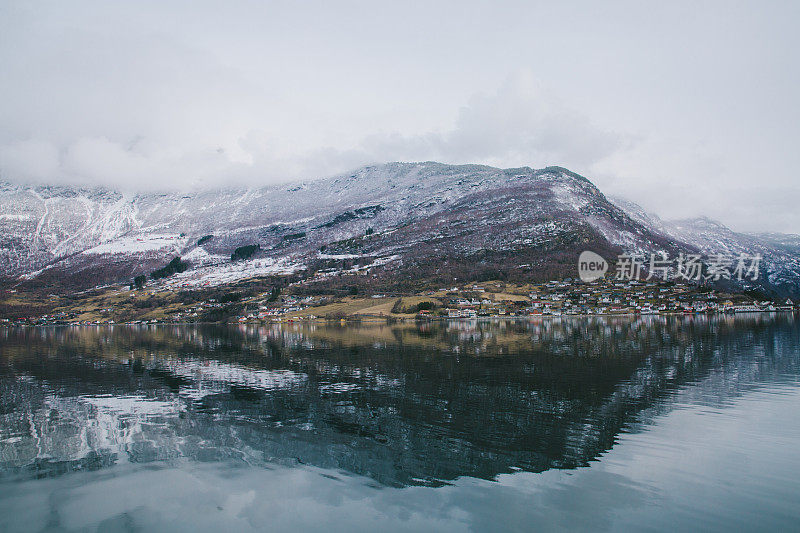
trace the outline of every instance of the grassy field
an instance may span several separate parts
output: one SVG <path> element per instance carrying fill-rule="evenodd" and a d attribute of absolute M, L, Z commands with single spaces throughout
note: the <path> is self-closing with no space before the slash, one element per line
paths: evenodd
<path fill-rule="evenodd" d="M 378 298 L 364 297 L 346 297 L 332 303 L 318 306 L 313 306 L 306 309 L 288 314 L 287 316 L 296 318 L 312 316 L 321 317 L 339 317 L 356 316 L 364 318 L 409 317 L 417 315 L 416 309 L 409 310 L 421 302 L 431 302 L 437 306 L 442 306 L 441 301 L 435 298 L 426 296 L 408 296 L 399 298 L 395 297 Z M 391 311 L 399 299 L 402 307 L 409 309 L 406 313 L 396 313 Z"/>
<path fill-rule="evenodd" d="M 123 322 L 138 320 L 145 321 L 166 321 L 175 317 L 201 321 L 232 321 L 239 315 L 256 312 L 269 299 L 271 287 L 265 280 L 246 280 L 239 284 L 194 291 L 166 290 L 157 286 L 136 290 L 118 286 L 94 289 L 78 293 L 58 295 L 7 290 L 0 292 L 0 318 L 38 317 L 46 314 L 68 322 L 86 321 Z M 503 301 L 524 301 L 532 287 L 501 282 L 488 282 L 480 285 L 483 291 L 474 290 L 472 286 L 411 295 L 381 297 L 318 295 L 317 299 L 324 298 L 328 302 L 284 315 L 288 318 L 303 318 L 312 316 L 329 319 L 358 317 L 363 320 L 414 317 L 417 313 L 419 304 L 426 302 L 433 304 L 434 313 L 447 307 L 447 299 L 455 297 L 465 297 Z M 215 305 L 216 311 L 198 308 L 202 303 L 219 302 L 226 296 L 236 295 L 229 305 Z M 291 297 L 292 289 L 286 288 L 279 298 Z"/>

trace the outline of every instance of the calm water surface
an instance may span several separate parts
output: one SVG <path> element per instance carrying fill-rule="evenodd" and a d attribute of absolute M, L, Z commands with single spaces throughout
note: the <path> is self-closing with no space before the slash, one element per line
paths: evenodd
<path fill-rule="evenodd" d="M 56 327 L 0 330 L 0 531 L 422 530 L 426 531 L 495 530 L 798 530 L 800 526 L 800 320 L 786 314 L 707 318 L 590 318 L 531 321 L 453 321 L 418 325 L 340 326 L 313 325 L 231 326 Z"/>

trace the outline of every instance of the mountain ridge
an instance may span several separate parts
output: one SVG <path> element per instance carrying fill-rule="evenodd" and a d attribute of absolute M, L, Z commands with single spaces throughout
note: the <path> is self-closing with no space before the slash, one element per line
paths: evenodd
<path fill-rule="evenodd" d="M 563 167 L 501 169 L 484 165 L 450 165 L 436 162 L 394 163 L 367 166 L 323 179 L 246 188 L 231 187 L 190 192 L 125 194 L 105 188 L 0 184 L 0 270 L 10 282 L 77 287 L 119 282 L 162 266 L 173 256 L 185 257 L 194 267 L 176 279 L 187 284 L 219 283 L 249 275 L 290 274 L 316 275 L 319 271 L 333 269 L 355 275 L 369 275 L 384 283 L 391 276 L 437 280 L 463 276 L 518 275 L 525 268 L 528 276 L 564 276 L 582 249 L 595 249 L 607 254 L 664 252 L 674 255 L 681 252 L 756 249 L 766 252 L 776 286 L 790 289 L 800 276 L 800 262 L 792 250 L 761 242 L 758 237 L 735 233 L 719 223 L 666 222 L 630 202 L 607 197 L 588 179 Z M 261 251 L 249 262 L 232 265 L 228 257 L 237 246 L 258 244 Z M 201 245 L 196 242 L 207 234 L 214 237 Z"/>

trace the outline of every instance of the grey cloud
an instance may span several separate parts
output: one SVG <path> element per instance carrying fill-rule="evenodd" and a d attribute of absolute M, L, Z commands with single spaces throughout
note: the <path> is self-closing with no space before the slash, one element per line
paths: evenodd
<path fill-rule="evenodd" d="M 82 137 L 61 146 L 42 140 L 23 141 L 0 147 L 0 167 L 11 176 L 38 181 L 57 179 L 73 182 L 112 185 L 121 183 L 135 188 L 172 187 L 210 185 L 222 182 L 254 183 L 326 176 L 364 164 L 385 161 L 438 160 L 459 163 L 468 162 L 507 165 L 558 164 L 566 160 L 585 168 L 613 152 L 620 146 L 620 136 L 592 126 L 587 118 L 570 109 L 540 87 L 531 73 L 522 70 L 506 81 L 495 94 L 474 96 L 459 111 L 454 126 L 449 131 L 404 135 L 398 133 L 366 135 L 352 150 L 333 146 L 294 153 L 270 134 L 250 129 L 230 144 L 234 151 L 209 144 L 182 148 L 157 139 L 158 132 L 138 137 L 124 144 L 104 136 Z"/>
<path fill-rule="evenodd" d="M 589 118 L 570 108 L 541 86 L 531 72 L 522 70 L 514 74 L 493 94 L 476 94 L 460 109 L 453 129 L 442 133 L 434 132 L 409 136 L 395 134 L 370 136 L 361 144 L 368 159 L 381 160 L 435 159 L 450 162 L 470 162 L 516 166 L 562 164 L 567 161 L 581 169 L 586 169 L 630 143 L 631 139 L 617 133 L 603 130 L 592 124 Z"/>
<path fill-rule="evenodd" d="M 0 7 L 0 179 L 55 183 L 98 184 L 137 189 L 200 187 L 239 183 L 253 185 L 326 176 L 364 164 L 394 160 L 492 164 L 504 167 L 562 165 L 592 178 L 603 190 L 632 199 L 666 217 L 709 214 L 736 228 L 800 232 L 800 215 L 790 202 L 800 194 L 799 107 L 798 38 L 793 26 L 800 13 L 798 4 L 726 3 L 631 4 L 626 2 L 541 4 L 529 2 L 443 3 L 422 7 L 313 2 L 286 4 L 251 1 L 171 3 L 148 1 L 126 4 L 88 0 L 25 2 L 9 1 Z"/>

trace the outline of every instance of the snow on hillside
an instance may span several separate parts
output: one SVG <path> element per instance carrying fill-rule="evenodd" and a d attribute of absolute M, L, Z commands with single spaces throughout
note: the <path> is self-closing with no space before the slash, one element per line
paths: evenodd
<path fill-rule="evenodd" d="M 315 261 L 355 262 L 346 268 L 364 269 L 361 258 L 379 259 L 373 265 L 401 265 L 432 257 L 465 257 L 487 250 L 505 254 L 558 248 L 577 234 L 605 240 L 605 244 L 630 253 L 699 249 L 711 252 L 763 251 L 774 272 L 782 272 L 781 282 L 792 282 L 799 256 L 791 246 L 760 246 L 758 237 L 741 235 L 704 219 L 668 223 L 621 199 L 610 201 L 588 180 L 561 167 L 502 169 L 478 165 L 449 165 L 426 162 L 372 165 L 332 177 L 303 183 L 246 189 L 232 188 L 184 193 L 146 193 L 130 196 L 103 189 L 0 185 L 0 272 L 8 276 L 35 278 L 42 272 L 57 273 L 53 278 L 102 270 L 108 279 L 158 267 L 180 255 L 192 268 L 167 282 L 189 286 L 213 285 L 255 276 L 297 272 Z M 261 251 L 250 261 L 232 263 L 229 258 L 234 248 L 258 243 Z M 196 241 L 208 234 L 214 237 L 200 245 Z"/>
<path fill-rule="evenodd" d="M 782 288 L 785 293 L 796 293 L 800 290 L 800 250 L 782 246 L 784 242 L 800 242 L 800 237 L 791 235 L 771 236 L 757 236 L 735 232 L 721 223 L 706 217 L 701 217 L 671 221 L 664 221 L 655 215 L 648 213 L 635 203 L 615 197 L 612 201 L 625 210 L 652 230 L 668 236 L 692 247 L 707 257 L 718 254 L 737 257 L 741 254 L 751 257 L 757 255 L 762 257 L 761 267 L 762 275 L 772 287 Z"/>
<path fill-rule="evenodd" d="M 194 288 L 215 286 L 261 276 L 292 274 L 302 269 L 304 265 L 290 257 L 278 259 L 267 258 L 250 261 L 230 262 L 201 266 L 175 275 L 163 281 L 161 285 L 168 288 Z"/>
<path fill-rule="evenodd" d="M 81 252 L 87 254 L 134 254 L 157 250 L 163 250 L 176 253 L 180 253 L 181 248 L 186 245 L 188 240 L 176 234 L 141 234 L 136 236 L 123 236 L 93 247 Z"/>

